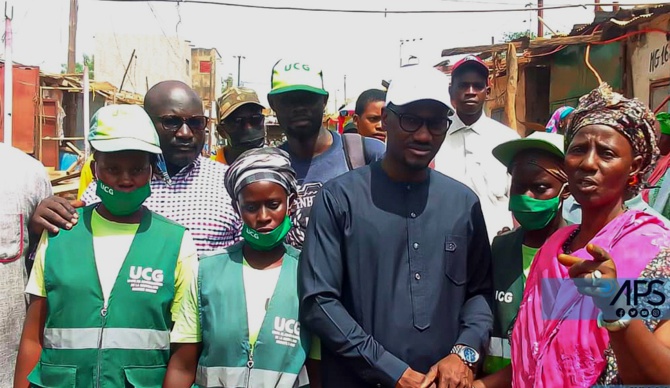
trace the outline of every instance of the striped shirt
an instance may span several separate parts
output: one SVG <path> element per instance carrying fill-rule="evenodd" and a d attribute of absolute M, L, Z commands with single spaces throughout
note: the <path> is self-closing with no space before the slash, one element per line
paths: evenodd
<path fill-rule="evenodd" d="M 151 183 L 151 196 L 143 203 L 147 208 L 171 220 L 181 224 L 190 230 L 197 248 L 200 255 L 230 246 L 241 239 L 241 233 L 242 221 L 231 206 L 231 200 L 224 186 L 224 176 L 228 166 L 200 156 L 191 164 L 172 177 L 172 184 L 168 185 L 164 180 L 154 178 Z M 88 205 L 101 201 L 96 194 L 96 182 L 91 182 L 81 200 Z"/>

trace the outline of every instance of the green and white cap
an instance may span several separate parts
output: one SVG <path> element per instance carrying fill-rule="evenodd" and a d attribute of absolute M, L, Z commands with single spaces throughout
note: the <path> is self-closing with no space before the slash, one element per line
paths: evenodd
<path fill-rule="evenodd" d="M 500 144 L 492 150 L 493 156 L 505 166 L 509 168 L 516 155 L 523 151 L 532 149 L 539 150 L 552 154 L 561 159 L 565 157 L 563 150 L 564 139 L 563 135 L 538 131 L 524 138 L 508 141 Z"/>
<path fill-rule="evenodd" d="M 322 70 L 303 62 L 283 59 L 277 62 L 273 68 L 271 82 L 272 88 L 268 95 L 273 95 L 293 91 L 306 91 L 326 96 L 329 94 L 324 87 Z"/>
<path fill-rule="evenodd" d="M 158 135 L 150 118 L 143 108 L 137 105 L 109 105 L 99 109 L 92 117 L 88 139 L 93 149 L 102 152 L 113 152 L 131 150 L 145 151 L 154 154 L 162 154 Z"/>

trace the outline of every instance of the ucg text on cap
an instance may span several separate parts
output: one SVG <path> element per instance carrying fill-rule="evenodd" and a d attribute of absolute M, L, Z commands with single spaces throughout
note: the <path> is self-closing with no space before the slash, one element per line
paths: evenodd
<path fill-rule="evenodd" d="M 393 104 L 399 106 L 422 100 L 433 100 L 441 103 L 450 109 L 449 115 L 453 115 L 454 110 L 451 104 L 449 93 L 449 81 L 446 75 L 433 67 L 413 66 L 404 68 L 391 80 L 386 97 L 386 105 Z"/>
<path fill-rule="evenodd" d="M 306 91 L 323 95 L 328 95 L 328 93 L 324 88 L 322 71 L 314 68 L 307 63 L 303 63 L 298 61 L 291 61 L 282 59 L 276 63 L 273 69 L 271 81 L 272 88 L 268 95 L 273 95 L 293 91 Z"/>

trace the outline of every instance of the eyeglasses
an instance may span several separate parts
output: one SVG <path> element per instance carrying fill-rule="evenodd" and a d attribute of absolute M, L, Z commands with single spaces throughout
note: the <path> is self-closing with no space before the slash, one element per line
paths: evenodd
<path fill-rule="evenodd" d="M 425 119 L 412 114 L 400 113 L 389 107 L 385 108 L 393 113 L 398 117 L 400 128 L 406 132 L 413 133 L 417 131 L 425 125 L 430 133 L 437 136 L 444 135 L 449 129 L 452 123 L 452 120 L 448 118 L 432 119 Z"/>
<path fill-rule="evenodd" d="M 209 119 L 205 116 L 193 116 L 186 118 L 180 116 L 172 115 L 167 115 L 159 117 L 160 122 L 164 130 L 169 131 L 177 131 L 185 124 L 193 131 L 203 131 L 207 126 Z"/>
<path fill-rule="evenodd" d="M 256 114 L 246 117 L 241 117 L 227 118 L 223 121 L 227 124 L 239 127 L 243 127 L 248 124 L 253 127 L 259 126 L 263 124 L 265 116 L 261 114 Z"/>

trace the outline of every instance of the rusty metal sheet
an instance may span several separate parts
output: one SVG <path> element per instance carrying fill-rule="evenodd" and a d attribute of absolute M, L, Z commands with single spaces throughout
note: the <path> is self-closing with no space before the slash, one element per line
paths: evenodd
<path fill-rule="evenodd" d="M 39 67 L 24 67 L 15 65 L 13 68 L 13 112 L 12 117 L 13 139 L 13 146 L 27 153 L 33 154 L 35 151 L 36 129 L 36 113 L 39 89 Z M 4 62 L 0 66 L 0 91 L 4 90 Z M 4 102 L 0 102 L 0 107 L 3 113 L 0 118 L 0 122 L 4 129 Z M 0 129 L 0 141 L 4 140 L 4 132 Z"/>

